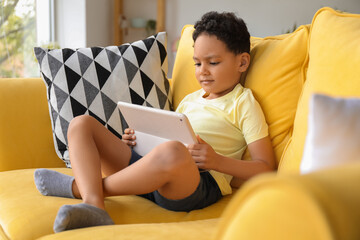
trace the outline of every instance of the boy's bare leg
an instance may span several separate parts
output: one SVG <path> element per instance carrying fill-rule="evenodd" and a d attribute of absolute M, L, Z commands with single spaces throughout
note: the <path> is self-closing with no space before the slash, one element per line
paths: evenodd
<path fill-rule="evenodd" d="M 113 224 L 112 220 L 104 209 L 104 196 L 117 195 L 142 194 L 157 190 L 165 197 L 171 199 L 179 199 L 187 197 L 194 192 L 198 185 L 200 178 L 198 169 L 186 147 L 178 142 L 168 142 L 161 145 L 132 165 L 128 166 L 131 155 L 131 150 L 126 144 L 112 134 L 93 118 L 87 116 L 83 116 L 71 122 L 68 133 L 70 158 L 75 178 L 73 185 L 73 192 L 76 197 L 82 197 L 84 203 L 73 205 L 65 205 L 59 209 L 54 225 L 54 232 L 85 227 Z M 102 180 L 101 169 L 108 177 Z"/>
<path fill-rule="evenodd" d="M 70 158 L 76 180 L 71 176 L 65 175 L 55 171 L 47 169 L 37 169 L 34 174 L 35 182 L 37 188 L 43 195 L 52 196 L 84 198 L 85 202 L 88 201 L 87 196 L 95 195 L 88 193 L 88 189 L 96 192 L 95 196 L 102 196 L 98 194 L 102 192 L 101 175 L 101 171 L 106 175 L 110 175 L 128 166 L 131 153 L 130 148 L 117 137 L 108 131 L 105 127 L 92 117 L 88 116 L 78 116 L 70 124 L 68 132 Z M 80 194 L 77 182 L 84 185 L 83 194 Z M 97 205 L 103 209 L 103 201 L 99 200 Z"/>
<path fill-rule="evenodd" d="M 114 174 L 109 176 L 104 179 L 104 191 L 106 196 L 138 194 L 143 194 L 158 190 L 161 195 L 170 199 L 181 199 L 187 197 L 195 191 L 199 183 L 200 179 L 199 171 L 191 156 L 185 146 L 178 142 L 167 142 L 155 148 L 155 149 L 138 161 L 124 169 Z"/>
<path fill-rule="evenodd" d="M 128 166 L 131 155 L 131 151 L 129 147 L 118 138 L 108 131 L 105 127 L 92 117 L 88 116 L 82 116 L 74 119 L 70 124 L 68 134 L 70 160 L 75 178 L 75 182 L 73 184 L 73 192 L 75 196 L 83 199 L 83 202 L 104 209 L 104 200 L 102 180 L 102 172 L 106 175 L 110 175 Z"/>
<path fill-rule="evenodd" d="M 80 192 L 83 202 L 104 209 L 104 196 L 142 194 L 151 192 L 157 190 L 165 197 L 171 199 L 180 199 L 188 196 L 195 191 L 200 180 L 199 171 L 187 149 L 183 144 L 176 142 L 170 142 L 160 145 L 147 155 L 137 162 L 128 167 L 131 154 L 130 148 L 123 142 L 107 130 L 99 123 L 94 118 L 84 116 L 78 121 L 73 121 L 69 130 L 69 149 L 71 162 L 73 169 L 75 180 L 73 191 L 76 198 Z M 100 168 L 107 177 L 103 181 Z"/>

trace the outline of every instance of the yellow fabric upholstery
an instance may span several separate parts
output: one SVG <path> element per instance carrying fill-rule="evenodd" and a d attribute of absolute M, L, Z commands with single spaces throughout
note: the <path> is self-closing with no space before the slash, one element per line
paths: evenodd
<path fill-rule="evenodd" d="M 245 87 L 250 88 L 262 108 L 269 126 L 269 134 L 271 138 L 275 153 L 277 162 L 278 163 L 285 147 L 291 135 L 297 104 L 305 79 L 305 74 L 303 66 L 307 63 L 308 46 L 307 46 L 309 26 L 301 26 L 293 33 L 284 35 L 262 38 L 252 38 L 251 61 L 245 81 Z"/>
<path fill-rule="evenodd" d="M 118 239 L 125 240 L 156 240 L 160 239 L 177 240 L 210 240 L 215 233 L 219 219 L 207 219 L 209 220 L 169 223 L 149 224 L 138 224 L 120 225 L 115 228 L 111 226 L 98 227 L 94 228 L 89 228 L 85 231 L 81 230 L 68 231 L 53 235 L 43 237 L 39 240 L 61 240 L 66 239 L 68 240 L 91 239 L 102 240 L 114 240 Z"/>
<path fill-rule="evenodd" d="M 201 88 L 195 76 L 195 67 L 193 59 L 193 43 L 192 34 L 194 30 L 193 25 L 187 25 L 183 27 L 181 38 L 179 42 L 178 49 L 174 66 L 172 78 L 172 86 L 173 106 L 175 110 L 179 104 L 184 97 L 189 94 Z"/>
<path fill-rule="evenodd" d="M 341 13 L 329 8 L 323 8 L 317 12 L 313 19 L 311 27 L 309 57 L 309 63 L 306 81 L 297 109 L 292 140 L 288 146 L 282 158 L 279 170 L 281 172 L 298 172 L 302 156 L 307 129 L 308 106 L 310 97 L 313 93 L 322 93 L 334 96 L 360 96 L 360 81 L 357 80 L 360 78 L 360 15 L 354 14 Z"/>
<path fill-rule="evenodd" d="M 249 182 L 241 191 L 236 194 L 221 218 L 222 220 L 219 225 L 219 230 L 215 239 L 223 240 L 234 239 L 270 240 L 285 239 L 314 240 L 343 239 L 360 239 L 360 229 L 358 225 L 360 221 L 360 192 L 354 189 L 355 183 L 360 182 L 360 163 L 357 163 L 301 176 L 297 175 L 264 175 Z"/>
<path fill-rule="evenodd" d="M 53 233 L 52 227 L 58 210 L 63 204 L 73 204 L 80 203 L 82 200 L 53 197 L 42 196 L 36 189 L 33 178 L 34 169 L 8 171 L 0 173 L 0 222 L 2 230 L 7 237 L 6 239 L 22 239 L 20 240 L 35 239 Z M 174 212 L 166 210 L 147 200 L 136 196 L 120 196 L 118 197 L 110 197 L 105 200 L 106 209 L 116 224 L 154 223 L 169 222 L 190 221 L 203 219 L 218 218 L 226 207 L 232 196 L 227 196 L 215 204 L 205 209 L 197 210 L 190 212 Z M 71 169 L 61 168 L 56 168 L 55 170 L 71 175 L 72 173 Z"/>
<path fill-rule="evenodd" d="M 46 99 L 46 89 L 43 81 L 40 79 L 0 79 L 0 124 L 1 128 L 0 135 L 0 172 L 3 171 L 16 169 L 42 167 L 63 167 L 64 165 L 61 160 L 57 157 L 54 147 L 49 112 Z"/>

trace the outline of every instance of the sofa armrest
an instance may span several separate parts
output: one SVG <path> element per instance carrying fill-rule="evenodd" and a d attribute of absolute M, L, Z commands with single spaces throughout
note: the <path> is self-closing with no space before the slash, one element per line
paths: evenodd
<path fill-rule="evenodd" d="M 63 162 L 57 157 L 54 146 L 51 125 L 47 103 L 45 83 L 39 78 L 29 79 L 13 78 L 15 79 L 0 79 L 0 167 L 0 171 L 29 168 L 48 167 L 64 167 Z"/>
<path fill-rule="evenodd" d="M 317 240 L 328 239 L 360 239 L 360 230 L 358 226 L 360 219 L 360 192 L 358 186 L 360 179 L 360 163 L 320 171 L 305 175 L 289 175 L 285 176 L 263 175 L 252 180 L 243 187 L 232 200 L 223 215 L 219 227 L 216 239 L 311 239 Z"/>

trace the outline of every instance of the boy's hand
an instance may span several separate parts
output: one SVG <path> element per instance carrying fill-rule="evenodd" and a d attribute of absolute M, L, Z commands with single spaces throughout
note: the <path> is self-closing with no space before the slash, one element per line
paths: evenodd
<path fill-rule="evenodd" d="M 210 170 L 211 169 L 216 169 L 217 167 L 219 156 L 210 145 L 203 140 L 197 135 L 197 138 L 199 143 L 195 144 L 188 145 L 188 149 L 194 160 L 198 168 Z"/>
<path fill-rule="evenodd" d="M 134 135 L 135 133 L 133 129 L 128 128 L 124 130 L 124 134 L 122 136 L 122 141 L 125 142 L 128 146 L 132 147 L 136 145 L 136 136 Z"/>

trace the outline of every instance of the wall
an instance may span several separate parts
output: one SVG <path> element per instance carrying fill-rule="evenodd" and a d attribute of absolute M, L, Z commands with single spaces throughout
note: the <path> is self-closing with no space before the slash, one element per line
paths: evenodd
<path fill-rule="evenodd" d="M 86 0 L 86 47 L 99 46 L 107 46 L 112 44 L 112 40 L 113 36 L 112 32 L 113 30 L 113 22 L 112 13 L 113 15 L 112 0 Z"/>
<path fill-rule="evenodd" d="M 171 70 L 175 55 L 171 51 L 172 44 L 180 35 L 182 27 L 186 24 L 193 24 L 206 12 L 211 10 L 222 11 L 232 11 L 236 13 L 245 20 L 252 36 L 262 37 L 272 35 L 282 34 L 293 28 L 294 24 L 299 25 L 311 23 L 312 18 L 317 10 L 324 6 L 328 6 L 341 10 L 356 13 L 360 13 L 360 0 L 250 0 L 166 0 L 166 30 L 168 34 L 169 70 L 171 77 Z M 56 7 L 57 32 L 56 37 L 62 47 L 75 47 L 104 46 L 112 44 L 113 19 L 112 10 L 113 0 L 57 0 Z M 129 20 L 134 17 L 142 17 L 146 19 L 156 19 L 156 0 L 124 0 L 124 7 L 125 15 Z"/>
<path fill-rule="evenodd" d="M 86 15 L 85 11 L 86 7 L 86 3 L 85 0 L 75 0 L 77 1 L 69 0 L 62 0 L 60 1 L 55 1 L 55 40 L 59 43 L 61 47 L 68 47 L 73 48 L 82 47 L 86 45 Z"/>
<path fill-rule="evenodd" d="M 251 35 L 261 37 L 280 34 L 291 28 L 295 23 L 298 25 L 311 23 L 312 18 L 315 12 L 320 8 L 324 6 L 329 6 L 337 9 L 356 13 L 360 13 L 360 0 L 354 0 L 279 0 L 254 0 L 250 1 L 246 0 L 225 0 L 221 1 L 215 0 L 167 0 L 167 27 L 170 33 L 178 33 L 183 25 L 193 23 L 201 17 L 206 12 L 211 10 L 222 11 L 231 11 L 235 12 L 246 21 Z"/>
<path fill-rule="evenodd" d="M 166 0 L 167 7 L 166 28 L 169 35 L 169 45 L 180 36 L 182 27 L 186 24 L 193 24 L 205 13 L 211 10 L 222 11 L 231 11 L 235 12 L 244 19 L 252 36 L 262 37 L 284 33 L 288 30 L 293 28 L 295 23 L 297 26 L 311 23 L 313 17 L 318 9 L 325 6 L 329 6 L 341 10 L 356 13 L 360 13 L 360 0 L 270 0 L 224 0 L 220 1 L 216 0 Z M 173 66 L 174 54 L 169 51 L 169 66 Z"/>
<path fill-rule="evenodd" d="M 113 21 L 112 16 L 112 0 L 101 0 L 103 1 L 95 0 L 57 0 L 55 3 L 55 38 L 61 47 L 77 48 L 81 47 L 102 46 L 106 46 L 112 43 L 112 33 L 113 29 L 112 25 Z"/>

